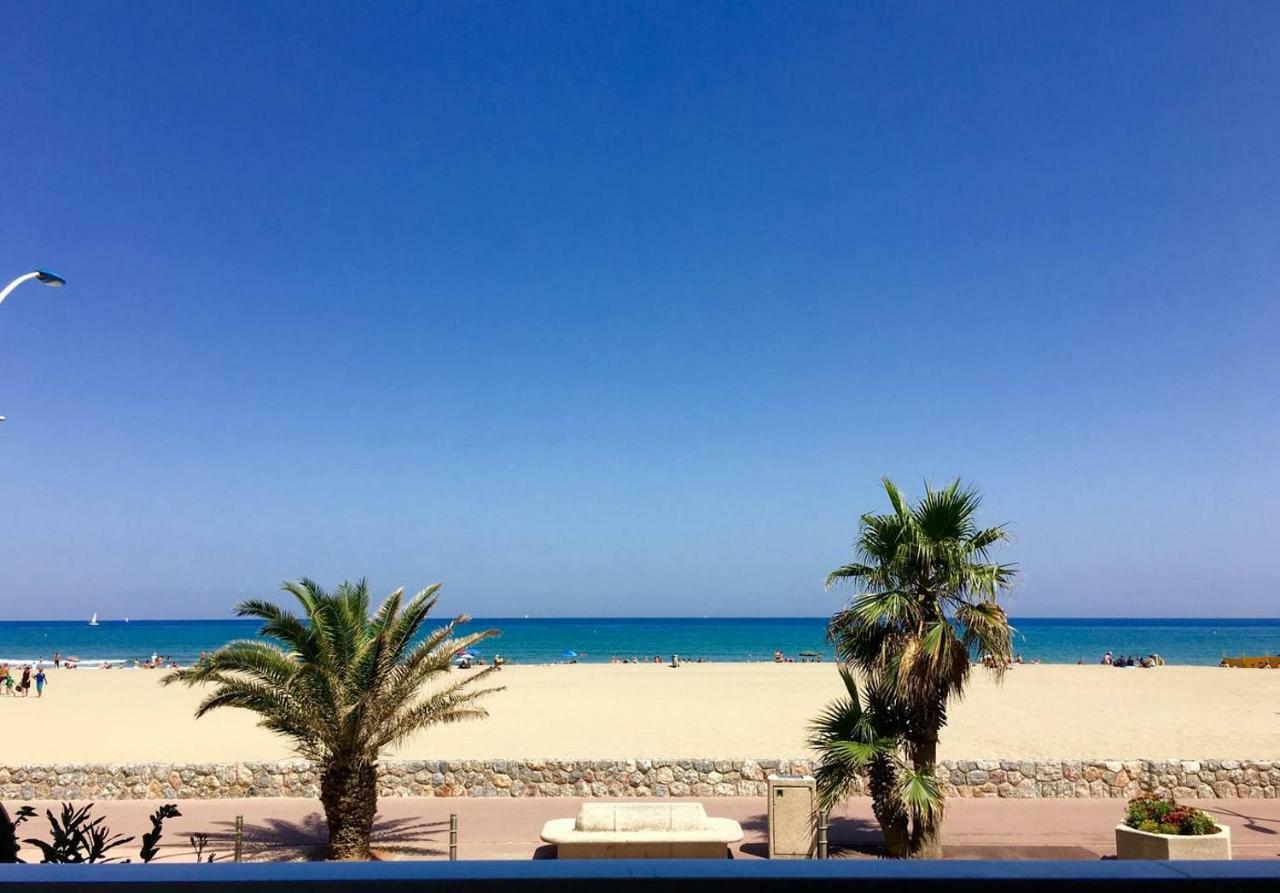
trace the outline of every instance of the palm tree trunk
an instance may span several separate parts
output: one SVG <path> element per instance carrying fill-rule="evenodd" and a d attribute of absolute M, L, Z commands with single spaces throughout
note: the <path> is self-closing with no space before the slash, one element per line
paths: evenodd
<path fill-rule="evenodd" d="M 898 793 L 898 777 L 896 768 L 890 760 L 882 758 L 872 761 L 869 767 L 868 778 L 873 810 L 884 836 L 887 856 L 891 858 L 908 858 L 910 854 L 910 844 L 908 815 Z"/>
<path fill-rule="evenodd" d="M 321 801 L 325 812 L 329 835 L 329 860 L 366 860 L 370 858 L 370 841 L 377 804 L 377 764 L 351 764 L 335 761 L 324 767 L 321 776 Z"/>
<path fill-rule="evenodd" d="M 944 805 L 940 804 L 932 813 L 915 814 L 910 843 L 910 858 L 931 859 L 942 859 L 941 832 Z M 936 776 L 936 762 L 937 738 L 933 737 L 913 742 L 910 752 L 914 770 L 918 773 Z"/>
<path fill-rule="evenodd" d="M 911 851 L 910 858 L 927 859 L 937 860 L 942 858 L 941 836 L 942 816 L 940 812 L 936 812 L 931 815 L 918 815 L 912 832 L 910 845 Z"/>

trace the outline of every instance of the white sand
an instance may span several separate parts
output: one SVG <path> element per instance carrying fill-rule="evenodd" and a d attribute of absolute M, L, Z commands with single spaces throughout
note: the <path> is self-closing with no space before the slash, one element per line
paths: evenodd
<path fill-rule="evenodd" d="M 696 757 L 749 758 L 805 756 L 806 723 L 841 689 L 833 664 L 706 664 L 671 668 L 647 665 L 510 666 L 490 678 L 507 688 L 488 702 L 489 719 L 430 730 L 401 748 L 403 758 L 593 758 Z M 952 706 L 950 726 L 942 733 L 943 758 L 1280 758 L 1280 671 L 1174 667 L 1152 670 L 1065 666 L 1021 666 L 996 685 L 984 671 L 976 672 L 966 700 Z M 157 685 L 158 671 L 52 670 L 43 700 L 0 697 L 0 765 L 94 762 L 201 762 L 287 758 L 286 744 L 255 726 L 251 714 L 226 710 L 197 721 L 191 717 L 201 692 Z"/>

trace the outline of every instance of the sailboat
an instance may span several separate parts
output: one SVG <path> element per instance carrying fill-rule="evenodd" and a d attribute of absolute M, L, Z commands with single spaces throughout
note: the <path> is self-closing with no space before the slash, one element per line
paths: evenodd
<path fill-rule="evenodd" d="M 99 626 L 98 616 L 95 611 L 89 621 L 89 626 Z"/>

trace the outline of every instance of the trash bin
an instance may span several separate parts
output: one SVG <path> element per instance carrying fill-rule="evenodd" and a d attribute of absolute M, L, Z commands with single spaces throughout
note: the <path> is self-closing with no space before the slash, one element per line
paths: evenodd
<path fill-rule="evenodd" d="M 768 780 L 768 857 L 772 859 L 803 859 L 814 858 L 817 846 L 816 809 L 816 782 L 812 776 L 785 776 L 769 775 Z"/>

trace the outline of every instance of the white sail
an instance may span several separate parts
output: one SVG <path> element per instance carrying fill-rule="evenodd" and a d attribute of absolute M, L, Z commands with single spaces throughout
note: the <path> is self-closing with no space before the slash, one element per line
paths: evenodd
<path fill-rule="evenodd" d="M 98 626 L 98 616 L 95 611 L 89 622 L 89 625 L 94 626 Z"/>

